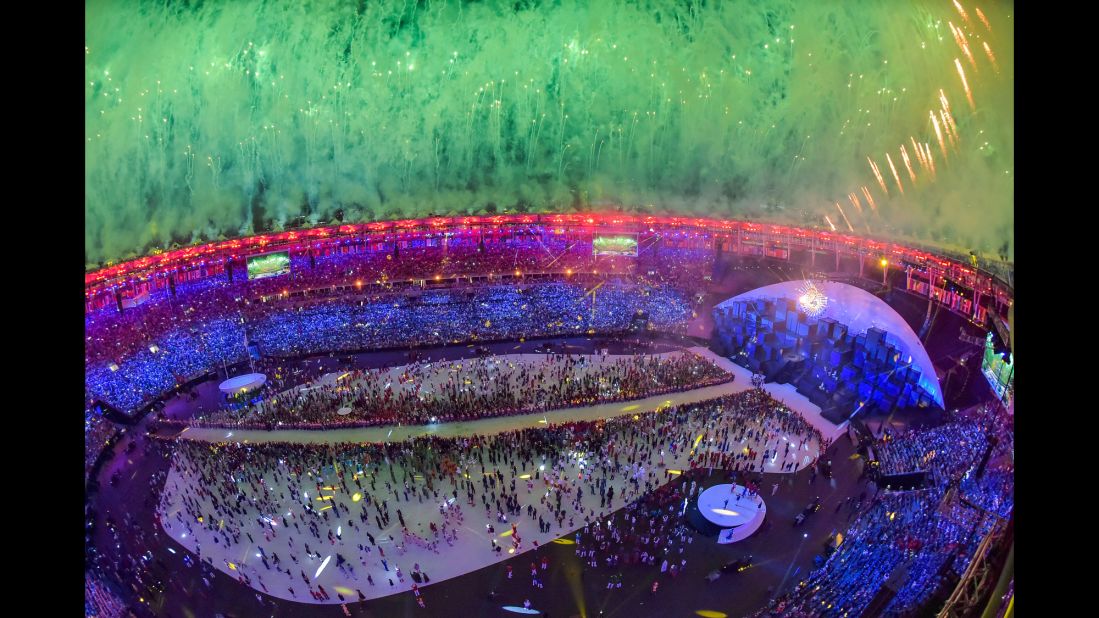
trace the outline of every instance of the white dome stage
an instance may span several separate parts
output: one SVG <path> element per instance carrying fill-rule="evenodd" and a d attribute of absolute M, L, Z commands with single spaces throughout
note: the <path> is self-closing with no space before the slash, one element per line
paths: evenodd
<path fill-rule="evenodd" d="M 252 373 L 233 377 L 222 382 L 219 386 L 219 390 L 226 395 L 238 395 L 259 388 L 264 385 L 267 379 L 264 373 Z"/>
<path fill-rule="evenodd" d="M 697 503 L 699 513 L 708 521 L 722 529 L 716 538 L 719 544 L 733 543 L 745 539 L 758 530 L 766 515 L 766 505 L 761 496 L 746 495 L 739 497 L 745 489 L 743 486 L 731 484 L 720 484 L 707 489 L 699 495 Z"/>
<path fill-rule="evenodd" d="M 829 281 L 814 281 L 810 282 L 826 297 L 825 305 L 813 319 L 829 318 L 848 327 L 850 333 L 861 333 L 872 327 L 885 331 L 889 339 L 908 356 L 905 362 L 915 365 L 920 371 L 919 385 L 939 406 L 943 406 L 942 391 L 934 366 L 918 336 L 901 316 L 883 300 L 867 291 L 847 284 Z M 715 310 L 730 306 L 739 301 L 763 299 L 772 300 L 785 299 L 798 301 L 810 284 L 809 280 L 793 280 L 761 287 L 728 299 L 715 306 Z"/>

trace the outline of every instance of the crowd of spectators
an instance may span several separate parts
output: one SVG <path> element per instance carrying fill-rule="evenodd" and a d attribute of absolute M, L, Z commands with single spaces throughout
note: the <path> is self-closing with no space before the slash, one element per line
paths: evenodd
<path fill-rule="evenodd" d="M 99 576 L 85 572 L 85 618 L 124 618 L 132 615 L 125 603 L 111 588 L 109 584 Z"/>
<path fill-rule="evenodd" d="M 196 426 L 290 428 L 318 429 L 322 428 L 460 421 L 630 400 L 728 382 L 734 377 L 703 357 L 688 352 L 669 355 L 642 355 L 623 357 L 554 354 L 535 357 L 495 357 L 433 362 L 422 361 L 400 367 L 351 371 L 334 380 L 331 375 L 319 381 L 272 396 L 245 410 L 222 410 L 190 424 Z M 337 413 L 344 407 L 352 409 L 346 416 Z"/>
<path fill-rule="evenodd" d="M 886 430 L 881 440 L 872 445 L 879 462 L 879 474 L 886 475 L 925 471 L 933 484 L 945 485 L 975 464 L 983 456 L 991 442 L 997 454 L 1013 452 L 1013 432 L 1009 418 L 990 405 L 981 405 L 956 414 L 947 422 L 928 429 L 901 431 L 891 428 Z"/>
<path fill-rule="evenodd" d="M 775 599 L 760 615 L 795 617 L 824 616 L 833 617 L 862 615 L 885 589 L 894 591 L 874 613 L 886 616 L 911 616 L 932 598 L 949 592 L 967 568 L 979 543 L 994 527 L 1010 516 L 1013 505 L 1013 472 L 1008 464 L 1000 463 L 991 470 L 979 471 L 979 461 L 986 449 L 988 435 L 996 438 L 994 453 L 1006 458 L 1014 447 L 1009 419 L 991 407 L 968 411 L 948 423 L 926 430 L 912 430 L 902 437 L 892 436 L 873 446 L 882 453 L 883 468 L 890 473 L 923 470 L 929 472 L 927 482 L 920 489 L 905 491 L 879 491 L 864 509 L 863 498 L 840 505 L 854 521 L 838 547 L 821 567 L 811 572 L 792 593 Z"/>
<path fill-rule="evenodd" d="M 952 472 L 973 463 L 986 446 L 985 432 L 979 424 L 971 421 L 947 422 L 931 429 L 900 434 L 887 430 L 882 441 L 873 446 L 880 465 L 880 475 L 903 474 L 913 472 L 927 472 L 930 482 L 939 483 L 946 482 Z"/>
<path fill-rule="evenodd" d="M 100 454 L 118 430 L 114 423 L 104 418 L 99 410 L 89 406 L 85 411 L 85 482 Z"/>
<path fill-rule="evenodd" d="M 692 316 L 690 302 L 673 290 L 609 283 L 590 293 L 584 286 L 561 281 L 539 284 L 490 286 L 426 291 L 413 295 L 384 295 L 351 301 L 340 299 L 305 304 L 270 307 L 253 306 L 247 314 L 250 339 L 263 355 L 292 356 L 328 351 L 353 351 L 414 345 L 432 345 L 597 332 L 620 332 L 629 329 L 637 311 L 648 312 L 650 324 L 665 330 L 679 330 Z"/>
<path fill-rule="evenodd" d="M 687 292 L 697 290 L 713 265 L 712 252 L 696 249 L 650 248 L 635 258 L 592 255 L 591 243 L 548 236 L 525 236 L 481 246 L 474 237 L 453 240 L 446 246 L 421 240 L 394 255 L 391 249 L 375 248 L 320 256 L 294 255 L 289 275 L 249 281 L 242 271 L 231 280 L 224 274 L 176 283 L 173 295 L 164 282 L 143 296 L 143 302 L 120 312 L 111 304 L 85 314 L 86 393 L 124 412 L 133 412 L 167 392 L 218 367 L 244 361 L 248 356 L 247 342 L 254 342 L 261 354 L 292 355 L 332 351 L 512 338 L 626 330 L 638 309 L 647 313 L 653 327 L 680 331 L 693 314 Z M 332 288 L 326 302 L 291 300 L 278 294 Z M 557 283 L 531 283 L 533 275 L 557 276 Z M 423 283 L 442 280 L 446 289 L 423 289 Z M 259 298 L 272 295 L 276 298 L 262 303 Z M 516 283 L 500 283 L 505 275 Z"/>
<path fill-rule="evenodd" d="M 86 366 L 85 387 L 89 394 L 124 412 L 131 412 L 149 403 L 157 397 L 179 386 L 204 375 L 222 366 L 241 362 L 247 358 L 244 330 L 238 318 L 221 317 L 163 333 L 156 342 L 134 352 L 118 363 L 102 362 Z"/>
<path fill-rule="evenodd" d="M 991 522 L 979 512 L 953 499 L 944 501 L 942 490 L 927 489 L 907 492 L 888 492 L 878 496 L 861 515 L 856 505 L 851 508 L 851 516 L 858 515 L 839 546 L 822 567 L 811 572 L 792 594 L 779 600 L 766 613 L 777 616 L 845 616 L 862 615 L 888 580 L 896 591 L 879 615 L 892 616 L 909 615 L 934 595 L 953 585 L 964 571 L 977 545 L 990 528 Z"/>

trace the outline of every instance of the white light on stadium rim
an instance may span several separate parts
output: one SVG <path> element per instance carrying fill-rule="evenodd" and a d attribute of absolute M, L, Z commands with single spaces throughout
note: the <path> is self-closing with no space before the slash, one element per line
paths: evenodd
<path fill-rule="evenodd" d="M 816 317 L 823 313 L 828 303 L 828 299 L 820 289 L 816 287 L 813 283 L 809 282 L 805 287 L 799 290 L 798 304 L 800 309 L 807 315 L 811 317 Z"/>

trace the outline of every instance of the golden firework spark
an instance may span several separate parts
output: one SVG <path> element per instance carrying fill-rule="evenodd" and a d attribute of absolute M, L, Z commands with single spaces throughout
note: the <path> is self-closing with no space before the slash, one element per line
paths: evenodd
<path fill-rule="evenodd" d="M 884 192 L 888 195 L 888 190 L 878 167 L 874 161 L 868 156 L 867 158 L 869 163 L 876 178 Z"/>
<path fill-rule="evenodd" d="M 950 105 L 948 100 L 945 94 L 943 89 L 939 89 L 939 98 L 942 108 L 950 112 Z"/>
<path fill-rule="evenodd" d="M 864 184 L 861 189 L 865 198 L 873 211 L 876 212 L 876 205 L 868 188 Z"/>
<path fill-rule="evenodd" d="M 924 155 L 926 159 L 933 178 L 937 172 L 935 168 L 931 150 L 929 144 L 924 141 L 923 146 Z"/>
<path fill-rule="evenodd" d="M 957 142 L 956 137 L 953 133 L 950 125 L 947 121 L 943 110 L 939 110 L 939 116 L 942 122 L 943 128 L 951 145 L 957 148 Z"/>
<path fill-rule="evenodd" d="M 900 178 L 892 161 L 890 155 L 886 152 L 886 158 L 889 166 L 891 170 L 899 189 L 900 193 L 902 194 L 904 193 Z"/>
<path fill-rule="evenodd" d="M 969 23 L 969 19 L 964 9 L 957 0 L 953 0 L 953 4 L 967 25 Z"/>
<path fill-rule="evenodd" d="M 963 43 L 962 50 L 967 57 L 973 67 L 975 72 L 979 72 L 975 59 L 967 43 Z"/>
<path fill-rule="evenodd" d="M 855 206 L 857 212 L 862 213 L 862 209 L 861 204 L 854 192 L 848 194 L 849 201 Z"/>
<path fill-rule="evenodd" d="M 835 226 L 827 215 L 823 216 L 831 229 L 831 231 L 835 232 L 836 231 L 836 227 Z"/>
<path fill-rule="evenodd" d="M 991 27 L 987 19 L 978 6 L 975 11 L 979 19 L 990 32 L 992 31 Z"/>
<path fill-rule="evenodd" d="M 959 59 L 955 57 L 955 65 L 960 76 L 965 93 L 971 109 L 975 109 L 975 104 L 962 66 Z"/>
<path fill-rule="evenodd" d="M 850 232 L 854 232 L 853 227 L 850 222 L 839 203 L 840 202 L 834 202 L 835 205 L 839 211 L 847 226 Z"/>
<path fill-rule="evenodd" d="M 947 153 L 945 144 L 939 124 L 938 119 L 933 110 L 929 112 L 931 118 L 940 148 L 945 159 L 947 157 Z"/>
<path fill-rule="evenodd" d="M 921 165 L 924 169 L 928 169 L 928 167 L 922 148 L 919 143 L 917 143 L 914 137 L 910 137 L 911 142 L 917 159 Z"/>
<path fill-rule="evenodd" d="M 960 136 L 957 125 L 952 115 L 949 110 L 949 108 L 945 108 L 940 112 L 945 122 L 958 140 L 960 140 Z"/>
<path fill-rule="evenodd" d="M 996 73 L 1000 72 L 999 71 L 998 64 L 994 55 L 987 41 L 983 42 L 983 47 Z"/>
<path fill-rule="evenodd" d="M 976 64 L 963 33 L 960 28 L 956 28 L 951 22 L 947 22 L 950 27 L 956 42 L 968 59 L 976 71 Z"/>
<path fill-rule="evenodd" d="M 912 168 L 909 157 L 906 150 L 905 145 L 902 144 L 900 147 L 900 151 L 902 159 L 909 174 L 911 180 L 914 184 L 916 180 L 916 175 Z"/>

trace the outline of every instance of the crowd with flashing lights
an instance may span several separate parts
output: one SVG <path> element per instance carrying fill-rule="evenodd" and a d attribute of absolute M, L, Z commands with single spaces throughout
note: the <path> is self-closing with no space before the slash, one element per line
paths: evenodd
<path fill-rule="evenodd" d="M 118 313 L 112 301 L 87 314 L 85 332 L 87 392 L 125 411 L 133 411 L 178 384 L 199 376 L 218 365 L 246 359 L 244 311 L 255 318 L 271 306 L 255 302 L 262 296 L 294 291 L 331 289 L 338 297 L 354 294 L 379 287 L 400 293 L 416 291 L 411 281 L 497 276 L 548 274 L 575 280 L 583 274 L 600 278 L 620 276 L 644 283 L 639 290 L 664 290 L 669 298 L 654 298 L 646 304 L 655 312 L 654 323 L 679 322 L 687 303 L 669 289 L 699 290 L 713 266 L 712 250 L 663 246 L 659 241 L 644 246 L 637 257 L 593 256 L 591 242 L 548 234 L 517 234 L 483 243 L 473 235 L 454 236 L 444 245 L 441 238 L 413 240 L 395 254 L 390 243 L 349 243 L 325 255 L 294 254 L 289 275 L 249 281 L 243 267 L 235 267 L 232 280 L 223 272 L 177 282 L 171 295 L 166 277 L 159 278 L 140 304 Z M 600 323 L 622 318 L 594 315 L 582 319 L 585 295 L 559 293 L 560 312 L 548 307 L 540 317 L 562 322 L 554 333 L 570 333 L 601 327 Z M 504 332 L 481 327 L 482 322 L 465 315 L 464 330 L 456 335 L 470 337 Z M 514 323 L 503 334 L 546 331 L 536 320 L 530 329 Z M 391 345 L 403 345 L 384 335 L 378 339 Z M 343 311 L 338 317 L 358 317 L 353 311 Z M 615 305 L 614 291 L 608 299 L 604 306 Z M 451 341 L 441 334 L 430 341 Z M 587 282 L 584 292 L 598 284 Z M 398 321 L 378 314 L 379 320 Z M 422 317 L 405 321 L 426 322 Z M 366 346 L 375 344 L 367 337 Z"/>
<path fill-rule="evenodd" d="M 755 390 L 641 415 L 460 438 L 420 437 L 401 443 L 331 445 L 275 443 L 248 445 L 177 440 L 174 470 L 165 484 L 157 517 L 165 530 L 194 551 L 200 560 L 226 571 L 241 583 L 285 598 L 321 602 L 351 601 L 409 590 L 419 577 L 447 578 L 540 545 L 582 527 L 578 549 L 601 548 L 593 560 L 602 566 L 608 556 L 602 546 L 617 544 L 627 559 L 635 550 L 646 551 L 645 568 L 666 568 L 664 559 L 682 566 L 678 540 L 685 535 L 681 519 L 649 511 L 668 507 L 677 490 L 660 494 L 672 466 L 687 471 L 719 461 L 730 470 L 746 473 L 810 465 L 822 447 L 819 433 L 764 392 Z M 595 531 L 594 524 L 625 505 L 635 504 L 617 539 Z M 252 552 L 244 563 L 229 563 L 243 545 Z M 799 445 L 778 461 L 773 455 L 792 442 Z M 419 565 L 432 565 L 430 576 Z M 457 560 L 483 552 L 480 558 Z M 613 560 L 615 570 L 626 566 Z"/>
<path fill-rule="evenodd" d="M 230 304 L 212 303 L 179 309 L 179 328 L 172 329 L 160 323 L 172 321 L 173 312 L 153 311 L 149 322 L 160 320 L 155 340 L 141 338 L 141 345 L 117 362 L 106 359 L 102 347 L 94 347 L 99 361 L 86 364 L 86 392 L 123 411 L 133 411 L 172 389 L 216 369 L 248 359 L 247 341 L 255 344 L 261 355 L 294 356 L 325 352 L 428 345 L 596 332 L 621 332 L 630 329 L 637 311 L 647 312 L 650 325 L 666 331 L 681 330 L 692 316 L 691 301 L 671 288 L 609 282 L 590 293 L 588 286 L 563 281 L 559 282 L 456 287 L 410 294 L 379 294 L 366 298 L 338 298 L 304 304 L 282 303 L 253 303 L 224 316 Z M 89 340 L 107 340 L 117 332 L 128 332 L 110 320 L 106 328 L 89 330 Z"/>
<path fill-rule="evenodd" d="M 231 280 L 224 271 L 206 270 L 177 278 L 174 295 L 170 294 L 167 276 L 158 278 L 139 305 L 118 313 L 113 302 L 106 302 L 86 315 L 86 363 L 119 361 L 173 330 L 199 326 L 212 317 L 235 317 L 240 307 L 258 298 L 289 292 L 336 290 L 355 292 L 382 284 L 388 289 L 414 289 L 412 282 L 541 274 L 561 275 L 643 276 L 650 286 L 697 290 L 713 268 L 713 251 L 651 244 L 635 258 L 593 255 L 590 241 L 578 240 L 552 234 L 542 235 L 518 235 L 482 244 L 473 236 L 452 237 L 445 248 L 441 239 L 413 241 L 395 255 L 391 243 L 346 243 L 310 259 L 306 252 L 293 253 L 290 274 L 248 281 L 246 269 L 238 263 Z"/>
<path fill-rule="evenodd" d="M 564 282 L 489 286 L 426 291 L 415 295 L 384 295 L 356 301 L 339 300 L 271 307 L 252 306 L 247 315 L 250 337 L 263 355 L 290 356 L 327 351 L 349 351 L 418 345 L 434 345 L 532 337 L 627 331 L 638 309 L 648 313 L 650 323 L 665 330 L 676 330 L 692 318 L 691 303 L 676 291 L 608 282 L 592 294 L 585 286 Z"/>
<path fill-rule="evenodd" d="M 121 363 L 102 362 L 85 367 L 85 388 L 88 393 L 120 410 L 129 412 L 148 404 L 157 397 L 223 366 L 240 362 L 248 358 L 243 328 L 238 318 L 212 318 L 186 328 L 162 333 L 156 342 L 129 355 Z"/>
<path fill-rule="evenodd" d="M 99 410 L 92 408 L 85 408 L 85 479 L 86 481 L 103 449 L 107 447 L 108 443 L 118 430 L 114 423 L 104 418 Z"/>
<path fill-rule="evenodd" d="M 666 355 L 621 356 L 553 354 L 532 358 L 522 356 L 477 358 L 454 361 L 422 361 L 395 368 L 356 370 L 280 393 L 242 411 L 222 410 L 190 424 L 196 426 L 317 429 L 322 428 L 463 421 L 630 400 L 724 383 L 734 377 L 703 357 L 689 352 Z M 337 414 L 344 406 L 352 410 L 346 415 Z"/>
<path fill-rule="evenodd" d="M 85 617 L 90 618 L 121 618 L 131 615 L 127 606 L 103 578 L 85 573 Z"/>
<path fill-rule="evenodd" d="M 1010 419 L 992 409 L 981 409 L 953 422 L 888 443 L 886 450 L 925 434 L 950 436 L 949 456 L 935 457 L 929 486 L 910 491 L 884 491 L 869 497 L 850 498 L 837 506 L 837 516 L 845 509 L 849 521 L 854 519 L 843 540 L 822 566 L 798 583 L 796 590 L 773 601 L 760 615 L 802 618 L 812 616 L 838 617 L 864 614 L 876 597 L 881 605 L 873 608 L 878 616 L 909 616 L 935 596 L 949 594 L 970 563 L 978 544 L 995 525 L 1010 516 L 1013 500 L 1013 478 L 1010 471 L 997 468 L 982 475 L 976 468 L 986 443 L 982 435 L 990 434 L 1006 440 L 995 449 L 1002 455 L 1012 448 Z M 982 432 L 979 441 L 972 431 Z"/>
<path fill-rule="evenodd" d="M 151 567 L 155 564 L 165 571 L 167 567 L 161 558 L 155 556 L 154 552 L 162 549 L 164 541 L 163 531 L 141 522 L 136 514 L 142 508 L 147 511 L 154 510 L 157 503 L 156 491 L 163 486 L 168 471 L 164 469 L 152 474 L 147 480 L 148 492 L 139 492 L 138 496 L 121 508 L 112 510 L 109 506 L 102 519 L 87 503 L 85 509 L 86 578 L 96 585 L 95 602 L 102 603 L 96 607 L 105 610 L 105 616 L 132 616 L 131 607 L 139 603 L 151 606 L 156 597 L 165 591 L 165 581 L 153 573 Z M 123 591 L 129 601 L 123 614 L 108 613 L 117 608 L 111 598 L 112 593 Z M 143 455 L 152 455 L 158 449 L 156 445 L 146 442 Z M 183 562 L 193 568 L 194 561 L 186 556 Z M 143 504 L 139 506 L 137 499 L 143 499 Z M 104 541 L 95 542 L 97 535 Z M 214 573 L 208 572 L 210 578 Z"/>
<path fill-rule="evenodd" d="M 927 472 L 933 484 L 949 483 L 958 470 L 964 470 L 975 465 L 985 451 L 989 443 L 989 437 L 993 437 L 1001 451 L 1012 443 L 1013 432 L 990 409 L 975 409 L 944 424 L 925 430 L 902 432 L 891 429 L 886 430 L 882 439 L 874 444 L 873 448 L 879 462 L 879 475 L 901 474 L 919 471 Z"/>

